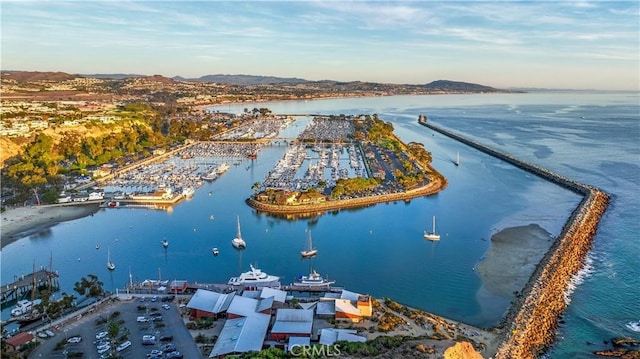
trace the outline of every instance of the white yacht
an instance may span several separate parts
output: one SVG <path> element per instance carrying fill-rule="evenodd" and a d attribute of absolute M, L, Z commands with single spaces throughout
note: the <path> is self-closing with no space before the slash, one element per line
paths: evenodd
<path fill-rule="evenodd" d="M 435 241 L 440 240 L 440 235 L 436 233 L 435 215 L 434 217 L 433 215 L 432 230 L 431 232 L 424 231 L 424 238 L 430 240 Z"/>
<path fill-rule="evenodd" d="M 250 264 L 250 271 L 244 272 L 238 277 L 233 277 L 229 279 L 228 284 L 231 285 L 258 286 L 264 286 L 276 284 L 281 279 L 277 276 L 269 275 L 257 268 Z"/>
<path fill-rule="evenodd" d="M 240 227 L 239 216 L 237 218 L 237 233 L 236 237 L 232 240 L 232 245 L 236 248 L 241 249 L 246 248 L 246 242 L 242 239 Z"/>
<path fill-rule="evenodd" d="M 317 249 L 313 248 L 312 240 L 311 235 L 311 230 L 308 230 L 308 246 L 306 250 L 301 251 L 301 256 L 304 258 L 312 257 L 316 255 L 318 251 Z"/>
<path fill-rule="evenodd" d="M 300 276 L 294 283 L 294 285 L 301 286 L 320 287 L 324 286 L 328 286 L 335 283 L 335 281 L 330 281 L 327 279 L 320 277 L 322 276 L 313 269 L 312 272 L 307 276 Z"/>

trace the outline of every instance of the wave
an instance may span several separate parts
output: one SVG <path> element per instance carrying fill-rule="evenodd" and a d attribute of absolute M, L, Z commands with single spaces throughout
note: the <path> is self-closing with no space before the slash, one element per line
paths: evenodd
<path fill-rule="evenodd" d="M 578 286 L 583 283 L 586 278 L 590 276 L 593 272 L 593 264 L 594 260 L 590 252 L 585 258 L 584 264 L 582 268 L 574 275 L 570 279 L 568 283 L 567 288 L 564 294 L 564 299 L 566 304 L 569 305 L 571 301 L 571 296 L 577 287 Z"/>
<path fill-rule="evenodd" d="M 636 332 L 640 332 L 640 321 L 635 322 L 631 321 L 625 325 L 625 327 L 632 331 Z"/>

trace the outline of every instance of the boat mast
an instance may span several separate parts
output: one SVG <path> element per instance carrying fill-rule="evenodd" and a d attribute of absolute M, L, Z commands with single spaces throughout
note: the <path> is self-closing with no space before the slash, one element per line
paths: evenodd
<path fill-rule="evenodd" d="M 433 221 L 432 219 L 433 223 L 433 234 L 437 233 L 436 232 L 436 225 L 435 223 L 436 219 L 434 215 L 433 217 Z"/>
<path fill-rule="evenodd" d="M 239 239 L 243 238 L 241 236 L 240 224 L 239 220 L 239 216 L 237 216 L 237 238 Z"/>

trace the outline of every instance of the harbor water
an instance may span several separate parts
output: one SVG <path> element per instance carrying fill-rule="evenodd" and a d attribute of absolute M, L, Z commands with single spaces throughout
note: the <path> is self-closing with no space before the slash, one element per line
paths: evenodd
<path fill-rule="evenodd" d="M 198 188 L 194 197 L 166 211 L 106 207 L 91 216 L 57 225 L 41 233 L 16 241 L 2 249 L 2 284 L 12 282 L 15 275 L 30 274 L 34 261 L 37 267 L 51 265 L 59 273 L 62 290 L 73 294 L 73 283 L 89 273 L 99 276 L 108 291 L 123 287 L 131 280 L 159 279 L 222 284 L 254 264 L 269 274 L 279 275 L 284 285 L 314 269 L 350 290 L 393 299 L 405 304 L 475 325 L 491 327 L 500 321 L 512 298 L 492 295 L 483 289 L 482 281 L 474 269 L 489 249 L 491 235 L 504 228 L 537 223 L 555 237 L 580 199 L 573 193 L 417 124 L 419 114 L 446 128 L 560 174 L 600 188 L 613 195 L 611 205 L 602 220 L 586 270 L 576 279 L 571 301 L 558 333 L 559 339 L 548 355 L 559 358 L 590 353 L 593 349 L 586 344 L 621 335 L 638 338 L 640 334 L 627 324 L 640 321 L 638 263 L 640 259 L 640 198 L 637 193 L 640 183 L 640 113 L 638 93 L 557 91 L 505 94 L 417 96 L 321 100 L 217 107 L 222 112 L 242 112 L 244 108 L 267 107 L 275 113 L 314 114 L 378 114 L 380 118 L 393 124 L 396 133 L 404 142 L 421 142 L 433 156 L 433 166 L 448 178 L 449 186 L 437 195 L 355 209 L 339 210 L 308 218 L 285 218 L 259 213 L 244 204 L 254 183 L 261 182 L 286 150 L 284 144 L 264 147 L 256 160 L 241 159 L 215 181 Z M 308 230 L 312 230 L 314 246 L 320 251 L 315 259 L 300 259 L 300 251 L 305 248 Z M 235 234 L 237 215 L 248 247 L 240 252 L 230 245 Z M 432 216 L 436 216 L 441 241 L 424 241 L 423 232 L 430 229 Z M 300 118 L 282 137 L 294 137 L 310 118 Z M 113 272 L 106 269 L 107 249 L 117 268 Z M 212 256 L 212 247 L 220 248 L 220 256 Z M 459 152 L 460 166 L 452 164 Z M 162 239 L 170 241 L 167 248 L 162 247 Z M 3 307 L 3 319 L 9 315 Z"/>

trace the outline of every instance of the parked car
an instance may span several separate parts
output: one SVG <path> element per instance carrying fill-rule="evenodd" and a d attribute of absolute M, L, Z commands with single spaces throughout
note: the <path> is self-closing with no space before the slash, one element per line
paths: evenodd
<path fill-rule="evenodd" d="M 162 335 L 159 340 L 162 342 L 166 341 L 170 341 L 173 340 L 173 335 L 167 334 L 163 335 Z"/>
<path fill-rule="evenodd" d="M 97 341 L 98 340 L 105 338 L 108 334 L 108 332 L 104 331 L 97 333 L 95 337 L 96 337 Z"/>
<path fill-rule="evenodd" d="M 153 318 L 152 316 L 152 321 L 163 321 L 163 317 L 161 316 L 154 316 Z"/>
<path fill-rule="evenodd" d="M 54 337 L 55 335 L 55 333 L 53 331 L 49 330 L 45 330 L 44 332 L 50 337 Z"/>
<path fill-rule="evenodd" d="M 153 302 L 155 302 L 160 298 L 156 295 L 152 297 L 151 300 Z"/>
<path fill-rule="evenodd" d="M 176 345 L 172 343 L 168 343 L 161 346 L 161 350 L 166 353 L 176 351 L 177 349 Z"/>
<path fill-rule="evenodd" d="M 154 349 L 148 355 L 147 353 L 147 357 L 160 356 L 164 355 L 162 354 L 164 353 L 160 350 Z"/>
<path fill-rule="evenodd" d="M 148 322 L 149 320 L 149 319 L 143 316 L 140 316 L 136 318 L 137 322 Z"/>
<path fill-rule="evenodd" d="M 169 310 L 170 308 L 171 307 L 167 304 L 163 304 L 162 307 L 163 308 L 166 310 Z"/>
<path fill-rule="evenodd" d="M 117 346 L 116 350 L 119 352 L 124 350 L 130 347 L 133 344 L 129 341 L 126 341 Z"/>
<path fill-rule="evenodd" d="M 143 335 L 142 341 L 143 343 L 143 345 L 154 345 L 156 342 L 156 337 L 153 335 Z"/>
<path fill-rule="evenodd" d="M 82 341 L 82 337 L 79 336 L 75 336 L 70 338 L 67 340 L 67 343 L 80 343 Z"/>
<path fill-rule="evenodd" d="M 103 354 L 110 350 L 110 347 L 108 346 L 101 348 L 98 349 L 98 354 Z"/>
<path fill-rule="evenodd" d="M 175 351 L 166 354 L 165 358 L 170 359 L 170 358 L 181 359 L 183 358 L 183 356 L 179 351 Z"/>

